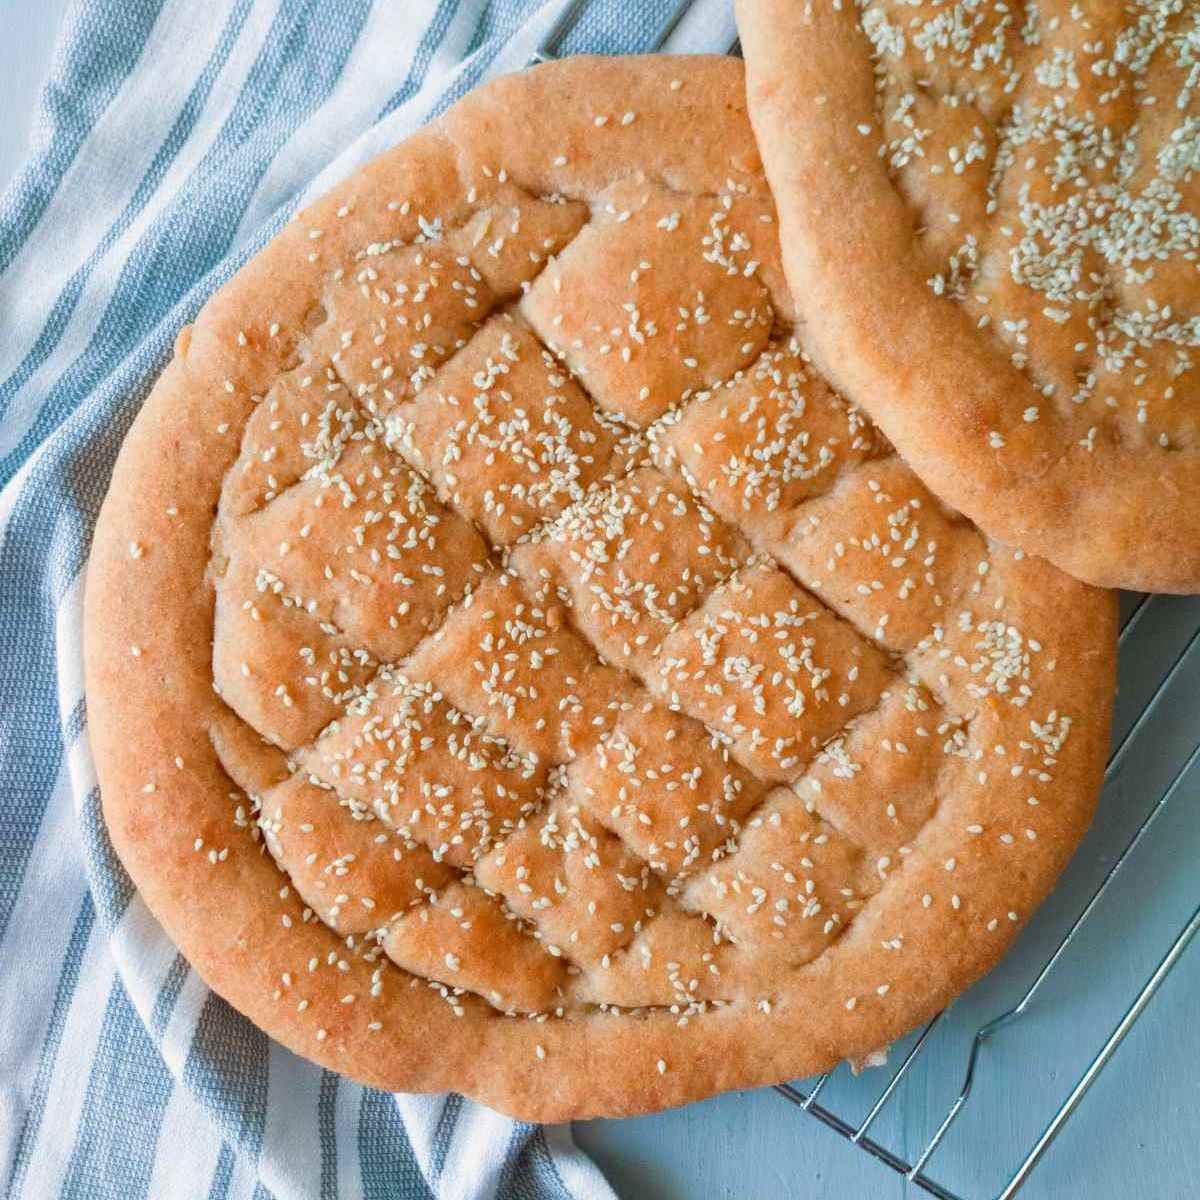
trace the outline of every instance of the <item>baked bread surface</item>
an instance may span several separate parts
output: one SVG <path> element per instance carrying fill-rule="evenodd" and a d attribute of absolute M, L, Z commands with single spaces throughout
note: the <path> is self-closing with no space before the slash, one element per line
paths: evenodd
<path fill-rule="evenodd" d="M 741 64 L 725 59 L 570 60 L 490 83 L 304 212 L 205 306 L 134 423 L 115 470 L 89 566 L 86 623 L 90 728 L 113 842 L 153 912 L 211 987 L 289 1048 L 366 1083 L 405 1091 L 453 1088 L 528 1120 L 636 1113 L 813 1072 L 878 1049 L 934 1013 L 997 961 L 1056 878 L 1089 821 L 1103 767 L 1114 673 L 1114 599 L 987 537 L 931 496 L 859 410 L 833 392 L 811 366 L 780 267 L 774 214 L 746 115 Z"/>
<path fill-rule="evenodd" d="M 1172 592 L 1200 592 L 1200 104 L 1194 62 L 1200 8 L 1191 0 L 948 3 L 941 0 L 737 0 L 752 116 L 779 209 L 785 268 L 798 295 L 822 297 L 809 314 L 811 349 L 838 387 L 866 408 L 928 486 L 993 536 L 1048 558 L 1077 577 L 1099 585 Z"/>

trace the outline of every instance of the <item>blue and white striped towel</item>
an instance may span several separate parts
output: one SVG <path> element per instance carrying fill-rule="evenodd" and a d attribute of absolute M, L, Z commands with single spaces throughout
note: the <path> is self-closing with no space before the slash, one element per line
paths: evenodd
<path fill-rule="evenodd" d="M 519 68 L 567 0 L 73 0 L 37 116 L 31 158 L 0 202 L 0 968 L 0 1175 L 9 1198 L 243 1198 L 612 1197 L 598 1171 L 574 1148 L 568 1130 L 521 1125 L 456 1097 L 396 1097 L 358 1087 L 279 1049 L 204 987 L 152 919 L 110 850 L 87 742 L 81 664 L 80 611 L 90 533 L 121 438 L 167 357 L 177 328 L 303 203 L 490 75 Z M 675 0 L 592 0 L 565 49 L 617 52 L 643 49 Z M 723 49 L 734 34 L 728 0 L 699 0 L 670 43 L 672 50 Z"/>

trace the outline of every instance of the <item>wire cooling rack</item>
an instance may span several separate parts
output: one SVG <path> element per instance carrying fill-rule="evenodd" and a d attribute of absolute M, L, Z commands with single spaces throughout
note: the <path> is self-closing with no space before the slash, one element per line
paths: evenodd
<path fill-rule="evenodd" d="M 1010 1200 L 1018 1193 L 1200 929 L 1200 905 L 1183 924 L 1114 1025 L 1098 1031 L 1091 1058 L 997 1192 L 965 1194 L 937 1181 L 934 1157 L 977 1093 L 982 1051 L 994 1039 L 1020 1021 L 1081 938 L 1085 926 L 1112 891 L 1164 812 L 1180 805 L 1180 793 L 1200 794 L 1200 775 L 1192 775 L 1200 759 L 1200 737 L 1193 728 L 1191 748 L 1171 768 L 1168 781 L 1158 789 L 1132 835 L 1116 853 L 1102 878 L 1091 886 L 1047 955 L 1033 965 L 1032 976 L 1015 1002 L 973 1029 L 965 1055 L 961 1086 L 915 1156 L 904 1156 L 870 1135 L 879 1118 L 897 1098 L 903 1083 L 944 1026 L 948 1010 L 933 1019 L 903 1047 L 901 1060 L 881 1088 L 872 1081 L 883 1072 L 869 1072 L 871 1094 L 864 1115 L 852 1118 L 838 1112 L 840 1105 L 823 1100 L 834 1071 L 802 1084 L 779 1084 L 777 1093 L 938 1200 Z M 1122 690 L 1129 675 L 1139 675 L 1135 711 L 1118 709 L 1112 748 L 1105 775 L 1106 794 L 1119 779 L 1135 748 L 1143 747 L 1159 712 L 1180 685 L 1200 676 L 1200 601 L 1173 597 L 1124 596 L 1120 636 Z M 552 61 L 590 0 L 568 0 L 532 55 L 531 63 Z M 692 6 L 693 0 L 674 0 L 646 51 L 661 49 Z M 1169 657 L 1148 679 L 1131 664 L 1131 658 L 1146 659 L 1148 645 L 1167 646 Z M 736 40 L 728 52 L 740 52 Z"/>

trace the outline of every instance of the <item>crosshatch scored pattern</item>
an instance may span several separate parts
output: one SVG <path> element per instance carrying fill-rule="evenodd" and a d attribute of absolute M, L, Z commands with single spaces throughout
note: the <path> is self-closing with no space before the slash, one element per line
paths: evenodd
<path fill-rule="evenodd" d="M 235 823 L 260 838 L 304 906 L 301 918 L 335 931 L 334 950 L 280 974 L 274 1000 L 305 1013 L 305 977 L 370 965 L 369 996 L 347 990 L 343 1004 L 369 1003 L 395 980 L 433 988 L 453 1011 L 538 1019 L 633 1010 L 668 1012 L 680 1027 L 732 1004 L 769 1016 L 790 970 L 819 963 L 920 843 L 981 846 L 938 862 L 940 880 L 920 900 L 1003 945 L 1029 912 L 973 896 L 971 882 L 1037 842 L 1062 750 L 1081 715 L 1046 705 L 1056 666 L 1035 634 L 1005 621 L 1010 573 L 1050 570 L 994 544 L 932 497 L 861 413 L 831 390 L 809 364 L 782 280 L 773 211 L 763 192 L 732 176 L 714 192 L 683 191 L 629 169 L 583 198 L 521 188 L 499 164 L 482 164 L 447 212 L 414 211 L 404 195 L 364 218 L 349 199 L 336 213 L 367 233 L 332 267 L 281 372 L 253 397 L 212 529 L 213 686 L 223 701 L 209 736 L 234 789 Z M 989 789 L 1022 797 L 1000 820 L 938 834 Z M 843 1011 L 885 1001 L 891 984 L 881 975 L 868 990 L 829 997 Z M 667 101 L 693 81 L 686 66 L 657 66 Z M 596 111 L 593 130 L 634 126 L 638 110 Z M 1083 831 L 1070 806 L 1048 823 L 1052 838 Z M 218 868 L 230 850 L 197 837 L 194 852 Z M 330 229 L 304 225 L 314 262 Z M 415 236 L 393 241 L 388 229 L 415 220 Z"/>
<path fill-rule="evenodd" d="M 279 748 L 279 780 L 254 802 L 269 848 L 313 911 L 341 934 L 382 936 L 385 952 L 405 970 L 520 1013 L 570 1007 L 575 998 L 630 1006 L 716 1003 L 766 956 L 790 966 L 816 957 L 879 886 L 933 809 L 937 776 L 973 759 L 967 721 L 935 701 L 943 652 L 932 636 L 960 596 L 981 594 L 989 565 L 986 543 L 967 523 L 947 517 L 868 424 L 811 371 L 753 266 L 774 259 L 770 209 L 738 195 L 682 196 L 643 182 L 622 181 L 597 199 L 595 210 L 509 188 L 464 226 L 365 249 L 331 286 L 306 359 L 262 399 L 224 496 L 240 517 L 224 530 L 230 566 L 218 582 L 215 681 L 232 707 Z M 1022 650 L 999 635 L 977 687 L 999 686 L 1023 703 Z M 644 311 L 639 275 L 671 270 L 669 302 Z M 595 296 L 571 329 L 555 309 L 562 291 Z M 226 625 L 266 629 L 235 664 Z M 864 743 L 898 760 L 862 763 L 854 751 Z M 622 275 L 631 299 L 607 312 L 603 293 L 619 294 Z M 1048 755 L 1070 726 L 1065 718 L 1046 731 Z"/>
<path fill-rule="evenodd" d="M 313 911 L 342 934 L 381 936 L 386 953 L 405 970 L 520 1013 L 570 1007 L 576 998 L 628 1006 L 717 1003 L 767 956 L 788 966 L 813 958 L 842 931 L 931 813 L 938 774 L 972 758 L 967 722 L 941 707 L 919 679 L 940 677 L 940 652 L 929 636 L 961 593 L 982 591 L 989 555 L 977 532 L 947 518 L 859 415 L 819 381 L 775 318 L 770 295 L 751 267 L 771 255 L 769 210 L 737 214 L 739 194 L 695 198 L 623 181 L 597 200 L 598 217 L 515 189 L 460 231 L 431 230 L 411 246 L 363 254 L 331 288 L 309 357 L 260 403 L 225 494 L 241 514 L 222 540 L 231 565 L 218 583 L 215 677 L 222 696 L 296 764 L 254 802 L 271 851 Z M 673 276 L 669 307 L 585 305 L 578 329 L 563 329 L 554 297 L 629 276 L 631 296 L 662 231 Z M 1000 640 L 979 686 L 1005 685 L 1022 664 Z M 226 625 L 275 628 L 232 663 Z M 883 748 L 898 764 L 857 762 L 856 742 Z M 917 650 L 914 683 L 888 657 Z M 893 627 L 880 597 L 907 600 Z M 1069 725 L 1048 730 L 1048 754 Z M 843 617 L 815 598 L 824 589 Z"/>

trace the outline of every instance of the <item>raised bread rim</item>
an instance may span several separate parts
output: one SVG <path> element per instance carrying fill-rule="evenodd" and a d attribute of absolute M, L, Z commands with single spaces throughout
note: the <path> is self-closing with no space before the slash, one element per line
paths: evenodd
<path fill-rule="evenodd" d="M 204 726 L 216 707 L 211 668 L 212 592 L 206 580 L 211 526 L 223 478 L 241 439 L 215 433 L 220 424 L 245 422 L 250 395 L 281 367 L 264 332 L 263 295 L 273 297 L 272 317 L 298 328 L 338 245 L 327 236 L 313 252 L 308 226 L 338 227 L 333 215 L 352 193 L 361 203 L 339 234 L 343 247 L 363 238 L 372 217 L 363 195 L 383 196 L 416 156 L 485 153 L 507 122 L 557 112 L 568 131 L 590 123 L 593 106 L 638 110 L 640 120 L 628 132 L 645 170 L 689 191 L 717 191 L 740 162 L 748 179 L 758 166 L 744 109 L 741 65 L 729 58 L 569 60 L 496 81 L 477 91 L 410 141 L 375 160 L 292 223 L 208 302 L 155 387 L 124 443 L 97 528 L 88 574 L 85 621 L 90 730 L 110 837 L 148 906 L 205 981 L 256 1024 L 297 1053 L 373 1086 L 406 1091 L 457 1090 L 522 1118 L 542 1121 L 654 1111 L 732 1088 L 767 1084 L 829 1068 L 845 1056 L 864 1056 L 930 1017 L 995 964 L 1051 887 L 1090 819 L 1102 772 L 1115 661 L 1114 599 L 1027 559 L 1021 568 L 1045 587 L 1025 590 L 1011 614 L 1077 612 L 1058 626 L 1100 632 L 1099 641 L 1081 647 L 1077 674 L 1056 676 L 1058 707 L 1081 715 L 1057 770 L 1056 804 L 1044 836 L 1022 847 L 1021 869 L 991 872 L 992 899 L 1021 916 L 986 935 L 932 917 L 918 902 L 944 865 L 919 848 L 889 880 L 889 893 L 905 906 L 907 951 L 888 962 L 891 992 L 851 1007 L 805 1003 L 836 985 L 860 992 L 881 954 L 870 903 L 835 947 L 793 975 L 788 993 L 766 1014 L 745 1004 L 713 1011 L 681 1028 L 668 1012 L 536 1022 L 497 1015 L 465 1025 L 429 987 L 395 988 L 373 1007 L 340 1004 L 341 988 L 314 984 L 303 1019 L 272 997 L 281 971 L 307 951 L 322 955 L 342 942 L 323 925 L 294 922 L 281 942 L 280 913 L 300 910 L 297 900 L 277 900 L 282 875 L 246 830 L 234 830 L 228 812 L 230 787 Z M 541 193 L 573 187 L 569 173 L 549 164 L 553 149 L 528 139 L 507 157 L 515 181 Z M 630 140 L 602 142 L 583 169 L 599 180 L 627 171 Z M 230 849 L 217 870 L 193 847 L 196 833 Z M 675 122 L 686 114 L 693 135 L 680 138 Z M 348 984 L 369 972 L 353 962 Z M 368 1031 L 368 1019 L 383 1021 L 385 1034 Z M 1017 569 L 1011 554 L 996 570 Z"/>

